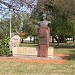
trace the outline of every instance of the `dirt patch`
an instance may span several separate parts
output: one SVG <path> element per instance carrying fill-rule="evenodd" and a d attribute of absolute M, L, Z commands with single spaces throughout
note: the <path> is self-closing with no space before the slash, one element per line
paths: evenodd
<path fill-rule="evenodd" d="M 60 59 L 61 58 L 55 59 L 51 58 L 47 58 L 35 57 L 0 57 L 0 62 L 24 62 L 37 63 L 45 63 L 58 64 L 65 64 L 67 61 L 68 60 L 63 58 L 70 56 L 69 55 L 61 54 L 56 54 L 53 56 L 60 57 L 62 58 Z"/>

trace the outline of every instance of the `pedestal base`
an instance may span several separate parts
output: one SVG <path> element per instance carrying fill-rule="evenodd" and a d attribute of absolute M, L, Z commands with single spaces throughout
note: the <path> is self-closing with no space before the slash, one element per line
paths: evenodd
<path fill-rule="evenodd" d="M 47 49 L 46 45 L 43 45 L 39 46 L 39 52 L 38 50 L 39 56 L 40 57 L 48 57 L 48 47 Z"/>

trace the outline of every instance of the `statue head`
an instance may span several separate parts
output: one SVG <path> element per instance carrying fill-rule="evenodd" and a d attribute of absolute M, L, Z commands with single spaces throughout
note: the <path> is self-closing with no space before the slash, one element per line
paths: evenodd
<path fill-rule="evenodd" d="M 43 18 L 44 21 L 46 18 L 46 14 L 42 14 Z"/>

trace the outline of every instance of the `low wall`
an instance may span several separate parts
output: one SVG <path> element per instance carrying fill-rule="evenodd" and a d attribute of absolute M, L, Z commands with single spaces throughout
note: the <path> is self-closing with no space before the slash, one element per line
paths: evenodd
<path fill-rule="evenodd" d="M 23 55 L 36 56 L 37 56 L 38 53 L 37 48 L 27 47 L 13 47 L 13 56 Z"/>
<path fill-rule="evenodd" d="M 13 47 L 12 52 L 13 50 L 13 56 L 24 56 L 22 55 L 27 56 L 38 56 L 38 48 L 30 47 Z M 53 50 L 54 52 L 54 48 L 53 47 L 49 47 L 48 50 L 48 57 L 52 57 L 54 53 Z"/>
<path fill-rule="evenodd" d="M 48 50 L 48 57 L 53 57 L 54 55 L 54 47 L 49 47 Z"/>

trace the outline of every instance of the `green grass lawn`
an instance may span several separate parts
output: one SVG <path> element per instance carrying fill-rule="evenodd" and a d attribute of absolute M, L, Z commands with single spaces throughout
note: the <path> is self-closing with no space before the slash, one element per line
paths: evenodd
<path fill-rule="evenodd" d="M 61 65 L 49 64 L 45 64 L 31 63 L 15 63 L 11 62 L 13 63 L 0 62 L 0 75 L 75 75 L 75 65 L 73 61 L 71 61 L 66 64 Z"/>
<path fill-rule="evenodd" d="M 35 63 L 24 63 L 10 62 L 0 62 L 0 75 L 75 75 L 75 48 L 60 48 L 62 47 L 58 48 L 60 47 L 55 47 L 54 50 L 55 53 L 68 54 L 70 54 L 70 56 L 67 60 L 67 63 L 63 64 L 52 64 L 46 63 L 48 64 L 43 63 L 45 64 Z M 32 47 L 36 47 L 38 45 L 33 46 L 35 45 L 29 45 Z M 27 46 L 29 46 L 28 44 Z"/>

